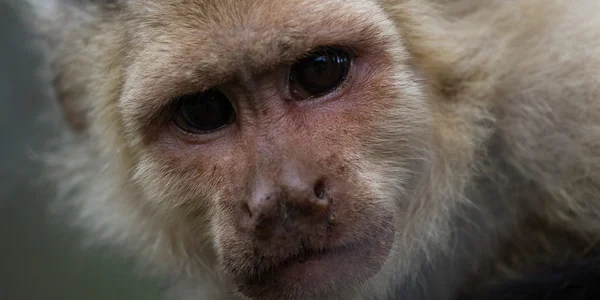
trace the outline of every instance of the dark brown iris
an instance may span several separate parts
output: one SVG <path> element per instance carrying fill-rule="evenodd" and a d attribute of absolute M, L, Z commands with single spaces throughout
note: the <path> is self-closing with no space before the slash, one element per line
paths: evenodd
<path fill-rule="evenodd" d="M 308 55 L 299 60 L 292 66 L 289 79 L 290 83 L 290 92 L 299 100 L 320 96 L 331 92 L 343 83 L 348 73 L 351 62 L 350 54 L 342 49 L 327 47 L 310 52 Z"/>
<path fill-rule="evenodd" d="M 194 133 L 206 133 L 220 129 L 232 123 L 235 119 L 235 112 L 230 101 L 223 93 L 216 89 L 213 89 L 202 93 L 192 94 L 180 97 L 176 100 L 176 106 L 173 118 L 176 125 L 183 130 Z"/>

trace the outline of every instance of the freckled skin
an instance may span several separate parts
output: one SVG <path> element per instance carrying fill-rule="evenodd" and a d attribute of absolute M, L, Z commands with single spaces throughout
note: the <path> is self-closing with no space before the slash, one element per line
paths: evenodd
<path fill-rule="evenodd" d="M 600 87 L 600 5 L 597 1 L 521 0 L 486 2 L 467 0 L 277 0 L 192 0 L 104 1 L 30 0 L 33 24 L 47 43 L 55 92 L 71 129 L 48 161 L 51 172 L 69 199 L 59 199 L 62 207 L 75 209 L 77 221 L 97 242 L 117 244 L 134 254 L 152 271 L 175 280 L 174 291 L 183 299 L 427 299 L 451 299 L 484 288 L 487 284 L 595 254 L 600 231 L 600 158 Z M 339 46 L 352 52 L 352 64 L 344 81 L 334 90 L 313 99 L 295 99 L 289 85 L 290 67 L 313 50 L 326 46 Z M 179 97 L 216 88 L 224 94 L 235 112 L 234 123 L 207 134 L 188 134 L 173 122 L 173 107 Z"/>

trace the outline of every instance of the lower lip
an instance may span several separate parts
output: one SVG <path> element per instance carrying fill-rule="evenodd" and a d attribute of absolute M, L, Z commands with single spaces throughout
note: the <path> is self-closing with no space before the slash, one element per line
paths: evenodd
<path fill-rule="evenodd" d="M 326 291 L 330 287 L 334 286 L 338 288 L 342 285 L 354 286 L 359 283 L 366 280 L 378 272 L 389 253 L 393 239 L 393 233 L 380 242 L 374 243 L 370 242 L 337 248 L 323 253 L 318 253 L 301 260 L 294 260 L 287 263 L 273 271 L 261 275 L 252 280 L 240 280 L 238 286 L 240 292 L 253 299 L 270 299 L 283 296 L 279 293 L 285 292 L 285 299 L 294 294 L 318 293 L 318 291 Z"/>

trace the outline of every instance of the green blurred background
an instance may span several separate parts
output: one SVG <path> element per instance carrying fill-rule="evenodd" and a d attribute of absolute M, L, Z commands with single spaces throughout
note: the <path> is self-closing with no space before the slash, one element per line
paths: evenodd
<path fill-rule="evenodd" d="M 44 94 L 42 81 L 36 78 L 35 73 L 41 62 L 39 55 L 27 45 L 33 36 L 25 30 L 23 22 L 5 0 L 0 0 L 0 100 L 3 105 L 0 111 L 0 300 L 29 300 L 38 299 L 49 300 L 142 299 L 160 299 L 162 291 L 158 283 L 142 280 L 135 272 L 131 262 L 106 249 L 83 249 L 77 232 L 67 228 L 48 213 L 46 206 L 52 193 L 52 188 L 42 188 L 33 181 L 39 173 L 39 165 L 29 158 L 31 153 L 38 151 L 44 140 L 61 128 L 51 128 L 36 121 L 39 112 L 49 105 L 55 105 Z"/>

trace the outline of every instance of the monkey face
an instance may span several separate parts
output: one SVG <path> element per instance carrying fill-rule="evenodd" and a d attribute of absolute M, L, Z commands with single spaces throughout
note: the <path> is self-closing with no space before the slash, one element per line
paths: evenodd
<path fill-rule="evenodd" d="M 144 196 L 167 221 L 186 233 L 175 236 L 173 243 L 185 245 L 185 253 L 200 252 L 200 243 L 207 244 L 217 259 L 214 267 L 227 277 L 240 293 L 253 299 L 291 299 L 339 294 L 340 289 L 358 288 L 377 274 L 395 257 L 399 227 L 408 222 L 406 212 L 424 168 L 422 163 L 430 143 L 429 112 L 423 92 L 405 54 L 400 35 L 376 4 L 361 1 L 199 1 L 197 11 L 174 0 L 130 5 L 137 14 L 136 29 L 132 32 L 122 97 L 119 104 L 129 148 L 136 161 L 134 180 Z"/>
<path fill-rule="evenodd" d="M 533 249 L 564 259 L 564 248 L 552 242 L 554 225 L 561 225 L 587 242 L 596 240 L 597 210 L 593 200 L 600 184 L 595 169 L 598 153 L 598 100 L 597 10 L 597 0 L 568 6 L 568 1 L 525 1 L 519 5 L 496 1 L 340 0 L 23 0 L 34 8 L 39 29 L 47 43 L 58 98 L 76 134 L 49 163 L 65 208 L 75 207 L 79 224 L 92 232 L 94 240 L 118 242 L 160 271 L 176 278 L 187 299 L 387 299 L 393 290 L 416 299 L 451 297 L 474 277 L 480 283 L 512 268 Z M 531 240 L 527 229 L 531 215 L 542 244 Z M 508 248 L 517 251 L 497 257 L 498 250 Z M 533 247 L 511 247 L 523 240 Z"/>

